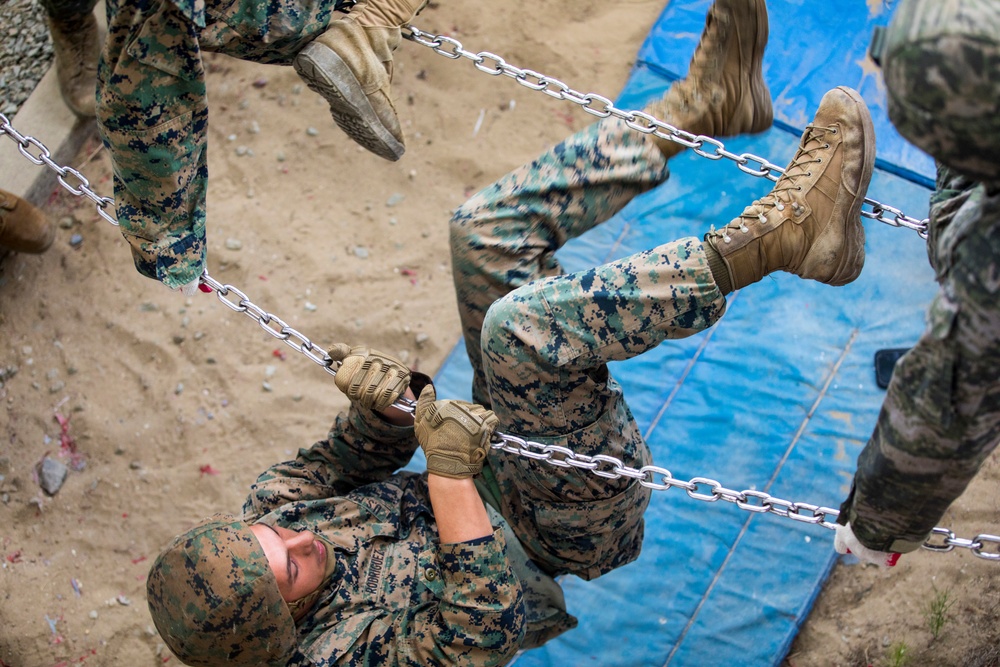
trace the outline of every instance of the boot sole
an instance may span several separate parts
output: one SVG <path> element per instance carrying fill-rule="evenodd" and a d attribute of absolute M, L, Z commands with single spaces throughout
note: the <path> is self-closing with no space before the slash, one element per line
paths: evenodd
<path fill-rule="evenodd" d="M 365 94 L 362 86 L 348 66 L 335 52 L 320 44 L 310 43 L 295 57 L 293 67 L 310 89 L 319 94 L 328 102 L 334 122 L 353 140 L 371 152 L 387 160 L 398 161 L 405 152 L 405 146 L 395 138 L 379 119 Z"/>
<path fill-rule="evenodd" d="M 857 196 L 851 206 L 846 220 L 844 252 L 840 264 L 827 284 L 834 286 L 842 286 L 855 280 L 860 274 L 863 268 L 865 255 L 865 231 L 859 215 L 868 189 L 873 171 L 876 154 L 875 133 L 870 112 L 866 103 L 858 92 L 845 86 L 838 86 L 838 89 L 852 100 L 858 109 L 861 120 L 864 140 L 862 144 L 862 171 Z"/>

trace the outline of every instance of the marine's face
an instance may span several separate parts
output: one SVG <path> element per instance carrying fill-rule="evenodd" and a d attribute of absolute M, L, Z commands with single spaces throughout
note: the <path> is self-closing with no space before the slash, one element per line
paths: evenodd
<path fill-rule="evenodd" d="M 278 526 L 273 527 L 262 524 L 253 524 L 250 529 L 259 541 L 270 566 L 276 578 L 279 590 L 284 600 L 290 603 L 300 599 L 318 589 L 324 578 L 327 560 L 327 546 L 312 533 L 307 531 L 296 531 Z"/>

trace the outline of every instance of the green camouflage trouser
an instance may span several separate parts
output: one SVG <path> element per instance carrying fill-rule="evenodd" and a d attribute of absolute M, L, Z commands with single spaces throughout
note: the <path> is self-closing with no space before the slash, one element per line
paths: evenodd
<path fill-rule="evenodd" d="M 496 411 L 502 431 L 590 456 L 610 455 L 635 468 L 652 463 L 650 454 L 606 362 L 634 357 L 670 338 L 683 338 L 710 327 L 724 313 L 726 302 L 713 280 L 700 239 L 686 238 L 585 271 L 566 275 L 552 254 L 565 243 L 608 219 L 635 196 L 667 180 L 666 161 L 651 140 L 611 118 L 585 129 L 477 194 L 455 213 L 451 227 L 453 269 L 465 342 L 474 371 L 473 400 Z M 570 572 L 588 580 L 634 560 L 641 549 L 644 513 L 650 492 L 630 478 L 606 479 L 576 468 L 565 468 L 494 450 L 488 463 L 500 490 L 501 510 L 530 555 L 551 574 Z"/>
<path fill-rule="evenodd" d="M 927 328 L 918 343 L 898 362 L 872 438 L 860 456 L 852 492 L 842 508 L 860 541 L 874 549 L 907 552 L 921 544 L 948 507 L 963 491 L 1000 440 L 1000 222 L 1000 190 L 994 191 L 946 168 L 939 168 L 937 189 L 931 201 L 929 256 L 941 286 L 928 312 Z"/>

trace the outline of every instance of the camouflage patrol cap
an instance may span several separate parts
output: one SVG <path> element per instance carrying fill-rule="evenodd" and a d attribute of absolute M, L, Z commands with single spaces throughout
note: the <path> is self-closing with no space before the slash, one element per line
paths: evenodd
<path fill-rule="evenodd" d="M 294 621 L 279 591 L 274 574 L 258 541 L 249 529 L 249 524 L 230 515 L 219 514 L 210 517 L 174 539 L 157 558 L 151 567 L 147 583 L 147 602 L 156 627 L 164 641 L 182 662 L 197 667 L 284 666 L 297 646 Z"/>
<path fill-rule="evenodd" d="M 994 0 L 903 0 L 888 27 L 882 57 L 883 73 L 887 90 L 889 116 L 902 135 L 943 163 L 975 179 L 990 182 L 1000 181 L 1000 162 L 995 158 L 1000 152 L 1000 5 Z"/>

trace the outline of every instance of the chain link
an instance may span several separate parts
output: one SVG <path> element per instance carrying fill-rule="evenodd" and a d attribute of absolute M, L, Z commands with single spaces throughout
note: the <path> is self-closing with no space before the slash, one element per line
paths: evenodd
<path fill-rule="evenodd" d="M 504 58 L 486 51 L 475 53 L 465 49 L 459 41 L 450 37 L 425 32 L 414 26 L 407 24 L 405 37 L 450 59 L 466 58 L 472 61 L 478 70 L 491 75 L 506 75 L 525 87 L 578 105 L 586 112 L 599 118 L 614 117 L 625 122 L 630 129 L 671 141 L 691 149 L 699 156 L 712 160 L 727 159 L 733 161 L 740 170 L 750 175 L 777 181 L 784 172 L 782 167 L 751 153 L 736 154 L 727 150 L 722 142 L 715 138 L 704 135 L 695 135 L 675 127 L 644 112 L 618 109 L 610 99 L 599 94 L 578 92 L 560 81 L 531 70 L 519 68 L 506 62 Z M 871 210 L 862 209 L 861 216 L 893 226 L 914 230 L 922 239 L 927 239 L 928 219 L 918 219 L 905 215 L 901 210 L 866 197 L 864 202 Z"/>
<path fill-rule="evenodd" d="M 687 481 L 676 479 L 668 469 L 653 465 L 633 469 L 614 456 L 602 454 L 591 456 L 576 453 L 566 447 L 547 445 L 504 433 L 495 433 L 491 448 L 564 468 L 578 468 L 605 479 L 629 478 L 652 490 L 682 489 L 693 499 L 708 502 L 722 500 L 750 513 L 768 513 L 794 521 L 836 529 L 837 509 L 789 501 L 755 490 L 735 491 L 710 478 L 694 477 Z M 773 175 L 783 170 L 764 159 L 747 153 L 737 156 L 725 150 L 720 141 L 701 135 L 695 136 L 667 125 L 642 112 L 620 112 L 608 99 L 598 95 L 576 93 L 560 82 L 529 70 L 514 69 L 494 54 L 471 54 L 456 40 L 440 36 L 424 41 L 426 34 L 410 26 L 413 39 L 450 58 L 471 57 L 479 68 L 494 75 L 506 74 L 529 88 L 578 103 L 590 113 L 604 117 L 615 115 L 637 130 L 677 141 L 710 159 L 732 158 L 745 173 L 777 180 Z M 274 315 L 254 304 L 247 295 L 233 285 L 221 283 L 210 276 L 206 269 L 200 277 L 200 284 L 214 291 L 218 299 L 230 309 L 247 315 L 271 336 L 303 354 L 332 376 L 336 375 L 335 362 L 324 349 Z M 6 135 L 16 142 L 22 155 L 37 166 L 45 165 L 58 174 L 59 183 L 72 194 L 89 198 L 96 204 L 100 215 L 115 226 L 119 223 L 105 210 L 114 200 L 96 194 L 91 188 L 88 179 L 77 170 L 59 165 L 52 160 L 49 149 L 37 139 L 19 134 L 4 114 L 0 113 L 0 135 Z M 964 547 L 980 558 L 1000 562 L 1000 535 L 980 534 L 971 540 L 958 537 L 948 528 L 935 527 L 923 549 L 945 552 Z M 874 202 L 873 213 L 864 215 L 892 225 L 914 229 L 925 237 L 926 221 L 916 221 L 894 208 Z M 411 414 L 415 412 L 415 402 L 402 397 L 392 406 Z M 487 59 L 497 64 L 496 69 L 481 66 Z M 700 150 L 706 144 L 716 147 L 714 152 Z M 75 188 L 66 180 L 68 175 L 77 181 Z M 759 170 L 748 167 L 751 162 L 760 165 Z M 659 134 L 666 127 L 672 132 L 668 135 Z M 883 216 L 887 213 L 895 216 L 891 222 Z M 559 94 L 550 90 L 551 85 L 560 88 Z M 441 49 L 441 44 L 448 44 L 452 50 Z M 34 147 L 39 154 L 29 153 L 29 147 Z M 591 106 L 596 100 L 603 108 Z"/>
<path fill-rule="evenodd" d="M 836 529 L 839 510 L 807 503 L 785 500 L 757 490 L 738 491 L 724 487 L 718 480 L 702 477 L 694 477 L 687 481 L 675 478 L 669 469 L 649 464 L 638 469 L 627 466 L 618 458 L 606 455 L 589 456 L 575 453 L 563 446 L 547 445 L 498 432 L 491 444 L 492 448 L 564 468 L 575 467 L 587 470 L 599 476 L 612 479 L 624 477 L 637 480 L 640 485 L 658 491 L 681 488 L 693 499 L 708 502 L 724 501 L 735 504 L 738 508 L 753 513 L 767 513 L 798 522 Z M 1000 562 L 1000 535 L 980 534 L 971 540 L 956 537 L 955 533 L 946 528 L 936 527 L 923 547 L 928 550 L 945 552 L 960 548 L 968 549 L 979 558 Z"/>

